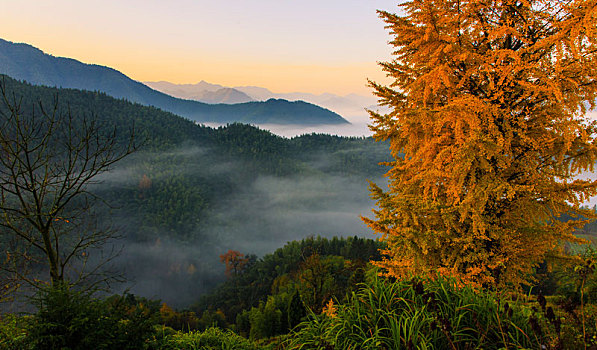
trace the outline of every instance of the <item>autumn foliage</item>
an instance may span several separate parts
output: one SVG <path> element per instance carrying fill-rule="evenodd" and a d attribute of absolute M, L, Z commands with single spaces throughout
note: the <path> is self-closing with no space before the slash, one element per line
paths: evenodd
<path fill-rule="evenodd" d="M 564 221 L 559 217 L 564 213 L 584 219 L 595 219 L 594 212 L 580 208 L 580 203 L 596 193 L 597 182 L 578 178 L 580 172 L 593 169 L 597 156 L 595 137 L 596 125 L 583 117 L 588 108 L 595 108 L 597 86 L 597 1 L 421 1 L 402 3 L 403 16 L 385 12 L 379 12 L 392 36 L 393 60 L 380 64 L 392 81 L 389 86 L 370 82 L 382 104 L 392 108 L 388 114 L 371 112 L 376 139 L 390 140 L 394 160 L 388 173 L 389 191 L 372 184 L 372 197 L 377 200 L 376 219 L 364 219 L 388 244 L 381 266 L 391 275 L 401 277 L 412 274 L 454 276 L 476 286 L 516 285 L 526 280 L 533 267 L 548 257 L 562 256 L 562 242 L 579 241 L 572 233 L 587 221 L 581 220 Z"/>
<path fill-rule="evenodd" d="M 221 262 L 225 264 L 226 268 L 225 274 L 228 276 L 236 275 L 243 270 L 249 261 L 250 260 L 241 253 L 237 251 L 232 250 L 228 250 L 228 252 L 224 254 L 220 255 Z"/>

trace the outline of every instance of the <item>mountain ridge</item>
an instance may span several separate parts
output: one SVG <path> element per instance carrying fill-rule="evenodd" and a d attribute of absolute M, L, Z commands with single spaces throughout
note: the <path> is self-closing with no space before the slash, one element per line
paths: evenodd
<path fill-rule="evenodd" d="M 56 57 L 25 43 L 15 43 L 0 39 L 0 72 L 18 80 L 26 81 L 33 84 L 104 92 L 113 97 L 126 99 L 132 102 L 159 108 L 198 122 L 210 122 L 223 123 L 238 122 L 258 124 L 268 123 L 277 124 L 310 124 L 314 125 L 337 124 L 349 123 L 338 114 L 324 108 L 304 102 L 296 104 L 289 102 L 283 105 L 271 101 L 259 102 L 248 102 L 241 104 L 218 104 L 212 105 L 196 101 L 177 98 L 152 89 L 140 82 L 134 80 L 115 69 L 95 64 L 87 64 L 71 58 Z"/>

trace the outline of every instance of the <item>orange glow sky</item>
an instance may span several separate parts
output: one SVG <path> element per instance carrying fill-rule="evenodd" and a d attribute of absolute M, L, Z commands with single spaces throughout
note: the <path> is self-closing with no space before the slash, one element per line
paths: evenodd
<path fill-rule="evenodd" d="M 251 85 L 266 87 L 275 92 L 349 93 L 370 94 L 370 89 L 366 85 L 367 78 L 382 82 L 384 76 L 375 61 L 389 60 L 391 50 L 387 43 L 390 38 L 376 14 L 375 9 L 397 11 L 396 1 L 382 0 L 234 0 L 223 1 L 209 0 L 172 0 L 168 1 L 146 0 L 66 0 L 0 1 L 0 11 L 3 15 L 1 38 L 15 42 L 25 42 L 55 56 L 71 57 L 86 63 L 93 63 L 114 68 L 139 81 L 168 81 L 176 83 L 195 83 L 201 80 L 228 86 Z"/>

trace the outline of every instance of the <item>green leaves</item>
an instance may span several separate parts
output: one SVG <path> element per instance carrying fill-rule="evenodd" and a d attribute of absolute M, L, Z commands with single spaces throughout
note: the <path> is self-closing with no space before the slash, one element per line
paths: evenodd
<path fill-rule="evenodd" d="M 310 319 L 302 323 L 291 335 L 287 343 L 290 349 L 313 349 L 324 344 L 341 349 L 357 348 L 380 349 L 450 349 L 473 348 L 493 349 L 510 348 L 537 348 L 539 343 L 527 336 L 531 331 L 525 310 L 521 304 L 510 300 L 507 308 L 501 306 L 503 301 L 497 294 L 478 292 L 468 287 L 459 287 L 455 280 L 440 278 L 434 280 L 415 278 L 404 281 L 392 283 L 385 279 L 376 278 L 365 284 L 343 304 L 339 305 L 335 316 L 319 315 L 312 314 Z"/>

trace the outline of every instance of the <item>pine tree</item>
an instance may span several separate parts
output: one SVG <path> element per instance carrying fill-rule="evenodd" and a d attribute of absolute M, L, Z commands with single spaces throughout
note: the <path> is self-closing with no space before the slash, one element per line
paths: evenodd
<path fill-rule="evenodd" d="M 390 163 L 388 192 L 372 184 L 372 197 L 378 202 L 374 220 L 364 219 L 387 243 L 384 260 L 378 264 L 391 275 L 400 277 L 412 274 L 454 276 L 476 286 L 516 285 L 528 279 L 533 267 L 548 257 L 562 256 L 562 242 L 579 242 L 572 232 L 587 220 L 557 220 L 564 212 L 582 219 L 595 219 L 594 212 L 581 208 L 581 202 L 597 193 L 597 182 L 578 179 L 579 172 L 592 169 L 597 157 L 596 124 L 583 117 L 588 108 L 594 108 L 597 95 L 597 1 L 492 1 L 418 0 L 401 4 L 404 15 L 379 12 L 392 36 L 393 60 L 380 64 L 393 82 L 388 86 L 370 82 L 382 104 L 391 108 L 388 114 L 371 112 L 376 140 L 390 140 L 394 161 Z"/>
<path fill-rule="evenodd" d="M 301 322 L 302 318 L 306 316 L 307 312 L 300 298 L 300 295 L 298 291 L 295 291 L 291 296 L 288 304 L 287 311 L 287 321 L 288 329 L 292 329 Z"/>

